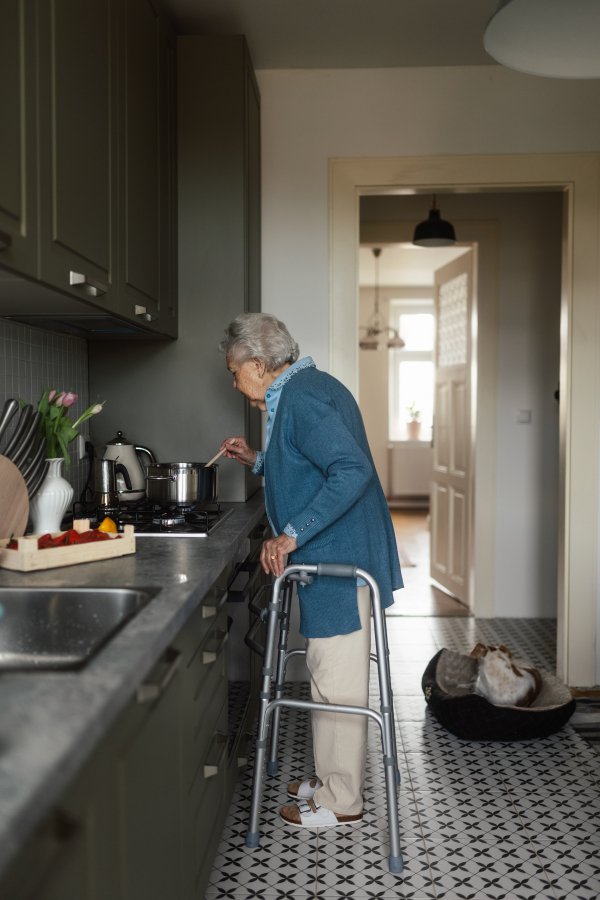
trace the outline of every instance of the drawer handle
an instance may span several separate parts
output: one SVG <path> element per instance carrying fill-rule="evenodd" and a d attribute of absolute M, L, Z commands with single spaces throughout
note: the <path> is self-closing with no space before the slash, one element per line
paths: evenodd
<path fill-rule="evenodd" d="M 204 619 L 212 617 L 216 615 L 226 601 L 228 597 L 228 591 L 224 590 L 221 596 L 218 601 L 217 605 L 207 604 L 202 606 L 202 618 Z"/>
<path fill-rule="evenodd" d="M 172 648 L 168 648 L 163 657 L 164 662 L 168 663 L 169 667 L 160 682 L 145 682 L 140 685 L 137 690 L 137 702 L 141 704 L 154 701 L 162 696 L 180 668 L 181 658 L 181 652 Z"/>
<path fill-rule="evenodd" d="M 158 319 L 158 316 L 147 312 L 147 307 L 136 304 L 134 308 L 134 314 L 137 316 L 142 318 L 146 321 L 152 322 Z"/>
<path fill-rule="evenodd" d="M 220 732 L 215 732 L 213 743 L 217 746 L 221 744 L 221 749 L 217 759 L 212 763 L 204 763 L 203 770 L 204 778 L 207 779 L 217 775 L 227 749 L 228 736 Z"/>
<path fill-rule="evenodd" d="M 11 245 L 12 241 L 12 237 L 4 232 L 0 231 L 0 251 L 8 249 Z"/>
<path fill-rule="evenodd" d="M 107 286 L 81 273 L 70 271 L 70 285 L 82 285 L 91 296 L 99 296 L 107 293 Z"/>
<path fill-rule="evenodd" d="M 214 634 L 220 636 L 221 639 L 218 646 L 215 651 L 203 651 L 202 658 L 203 665 L 208 665 L 215 662 L 221 653 L 228 639 L 228 633 L 220 629 L 216 629 Z"/>

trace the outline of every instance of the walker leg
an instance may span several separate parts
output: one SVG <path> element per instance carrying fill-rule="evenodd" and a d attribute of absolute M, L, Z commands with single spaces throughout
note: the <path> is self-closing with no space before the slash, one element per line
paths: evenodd
<path fill-rule="evenodd" d="M 285 671 L 285 658 L 287 647 L 291 602 L 293 587 L 292 581 L 285 582 L 282 610 L 282 617 L 280 625 L 275 689 L 274 694 L 275 700 L 283 697 Z M 276 706 L 272 714 L 270 752 L 267 764 L 267 774 L 273 775 L 278 773 L 278 749 L 281 708 Z"/>
<path fill-rule="evenodd" d="M 389 838 L 390 844 L 389 866 L 390 872 L 399 873 L 403 871 L 403 861 L 400 848 L 398 811 L 396 789 L 397 760 L 395 754 L 393 709 L 392 704 L 391 685 L 385 626 L 378 589 L 371 584 L 371 590 L 375 636 L 378 661 L 378 669 L 383 726 L 382 733 L 382 744 L 385 775 Z"/>
<path fill-rule="evenodd" d="M 248 829 L 245 841 L 246 848 L 258 848 L 260 835 L 259 828 L 259 816 L 262 788 L 263 771 L 267 747 L 267 710 L 270 698 L 271 676 L 278 628 L 279 610 L 279 590 L 282 582 L 278 579 L 274 584 L 267 623 L 267 632 L 264 655 L 258 716 L 258 723 L 251 805 Z"/>
<path fill-rule="evenodd" d="M 393 691 L 391 681 L 391 676 L 390 655 L 387 631 L 387 623 L 385 613 L 382 612 L 383 631 L 384 635 L 386 655 L 387 665 L 387 675 L 390 697 L 392 733 L 393 755 L 396 762 L 395 769 L 395 780 L 398 786 L 401 782 L 401 777 L 398 762 L 397 742 L 395 724 L 395 715 L 393 701 Z"/>

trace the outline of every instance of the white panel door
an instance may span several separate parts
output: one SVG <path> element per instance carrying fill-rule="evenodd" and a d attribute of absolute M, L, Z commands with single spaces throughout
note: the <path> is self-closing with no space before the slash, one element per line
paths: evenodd
<path fill-rule="evenodd" d="M 471 449 L 470 381 L 473 273 L 473 252 L 469 251 L 435 273 L 435 300 L 436 322 L 434 419 L 431 524 L 431 576 L 462 601 L 469 604 L 469 566 L 471 487 L 470 471 Z"/>

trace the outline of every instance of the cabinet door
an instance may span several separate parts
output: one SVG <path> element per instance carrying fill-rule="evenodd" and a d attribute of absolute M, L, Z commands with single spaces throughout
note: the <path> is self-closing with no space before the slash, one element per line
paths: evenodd
<path fill-rule="evenodd" d="M 34 9 L 32 3 L 25 0 L 3 0 L 0 4 L 0 120 L 2 124 L 0 143 L 0 264 L 34 277 L 37 273 L 36 195 L 37 170 L 36 165 L 36 76 Z"/>
<path fill-rule="evenodd" d="M 54 286 L 101 306 L 116 309 L 117 299 L 116 282 L 118 216 L 117 212 L 116 21 L 116 0 L 53 0 L 38 0 L 39 43 L 40 219 L 41 278 Z"/>
<path fill-rule="evenodd" d="M 120 809 L 121 866 L 123 881 L 123 900 L 176 900 L 181 897 L 181 822 L 180 729 L 181 675 L 177 673 L 159 699 L 155 701 L 139 728 L 120 752 L 118 761 Z"/>

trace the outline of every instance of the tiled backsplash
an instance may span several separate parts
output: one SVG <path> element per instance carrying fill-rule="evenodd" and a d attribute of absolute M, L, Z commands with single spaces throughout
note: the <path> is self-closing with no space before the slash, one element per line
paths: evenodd
<path fill-rule="evenodd" d="M 59 390 L 72 391 L 78 395 L 78 400 L 70 410 L 69 414 L 73 423 L 90 404 L 88 381 L 88 353 L 87 342 L 80 338 L 55 334 L 19 324 L 0 318 L 0 410 L 9 398 L 23 399 L 36 405 L 41 396 L 42 388 L 53 387 Z M 77 460 L 76 441 L 70 445 L 71 464 L 68 471 L 63 473 L 75 489 L 76 500 L 86 483 L 88 466 L 86 461 Z M 82 425 L 84 435 L 89 433 L 88 421 Z M 9 429 L 9 435 L 14 429 L 15 417 Z M 1 443 L 0 451 L 6 444 L 5 438 Z"/>

